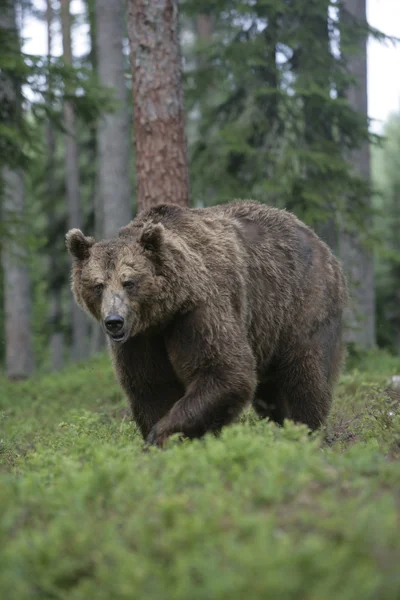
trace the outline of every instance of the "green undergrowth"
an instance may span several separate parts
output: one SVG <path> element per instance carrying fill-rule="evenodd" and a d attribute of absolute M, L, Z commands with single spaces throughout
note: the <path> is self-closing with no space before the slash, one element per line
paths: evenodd
<path fill-rule="evenodd" d="M 400 598 L 400 461 L 400 413 L 398 396 L 386 388 L 389 376 L 400 373 L 400 361 L 380 353 L 364 356 L 341 376 L 329 424 L 318 436 L 308 435 L 306 428 L 288 423 L 282 428 L 257 420 L 251 412 L 216 438 L 210 436 L 198 441 L 170 440 L 165 450 L 143 451 L 143 443 L 130 418 L 123 395 L 116 384 L 106 356 L 56 374 L 17 384 L 0 380 L 0 598 L 7 600 L 44 599 L 130 599 L 217 600 L 221 599 L 394 600 Z"/>

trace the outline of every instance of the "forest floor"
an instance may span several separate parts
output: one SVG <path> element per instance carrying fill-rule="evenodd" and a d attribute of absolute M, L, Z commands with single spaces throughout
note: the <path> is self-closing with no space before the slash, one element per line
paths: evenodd
<path fill-rule="evenodd" d="M 126 402 L 114 379 L 107 356 L 61 372 L 14 384 L 0 380 L 0 597 L 5 600 L 58 599 L 133 600 L 218 600 L 223 599 L 394 600 L 400 598 L 400 399 L 387 389 L 387 379 L 400 371 L 400 361 L 380 353 L 360 359 L 357 370 L 349 365 L 340 380 L 327 430 L 315 437 L 307 435 L 306 428 L 288 423 L 283 429 L 257 420 L 250 411 L 238 424 L 225 429 L 221 437 L 182 442 L 172 439 L 164 450 L 142 451 L 144 445 L 129 417 Z"/>

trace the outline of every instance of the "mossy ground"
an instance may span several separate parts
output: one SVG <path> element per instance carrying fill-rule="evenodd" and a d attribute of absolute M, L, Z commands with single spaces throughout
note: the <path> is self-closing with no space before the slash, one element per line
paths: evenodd
<path fill-rule="evenodd" d="M 387 377 L 400 372 L 400 361 L 374 353 L 342 375 L 328 427 L 319 436 L 309 436 L 305 428 L 288 423 L 283 429 L 256 420 L 251 412 L 216 439 L 210 436 L 198 442 L 171 440 L 164 451 L 143 452 L 143 443 L 129 417 L 125 400 L 114 379 L 106 356 L 58 374 L 13 384 L 0 379 L 0 598 L 6 600 L 59 599 L 131 600 L 136 599 L 210 600 L 235 599 L 382 600 L 400 598 L 400 461 L 400 399 L 386 389 Z"/>

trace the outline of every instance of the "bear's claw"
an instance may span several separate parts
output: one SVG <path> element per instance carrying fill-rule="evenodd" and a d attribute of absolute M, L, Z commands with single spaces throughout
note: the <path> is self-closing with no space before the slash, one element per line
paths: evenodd
<path fill-rule="evenodd" d="M 162 447 L 166 436 L 162 435 L 159 434 L 158 429 L 156 424 L 151 430 L 146 439 L 146 446 L 151 446 Z"/>

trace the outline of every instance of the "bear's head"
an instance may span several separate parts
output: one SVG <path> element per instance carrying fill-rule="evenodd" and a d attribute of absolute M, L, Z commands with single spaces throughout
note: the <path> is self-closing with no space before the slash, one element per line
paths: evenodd
<path fill-rule="evenodd" d="M 180 284 L 185 278 L 186 265 L 184 247 L 179 239 L 170 239 L 170 234 L 162 224 L 149 222 L 140 227 L 128 226 L 121 229 L 119 236 L 110 240 L 96 242 L 93 238 L 85 236 L 79 229 L 71 229 L 66 235 L 66 245 L 74 261 L 72 272 L 72 288 L 75 299 L 79 305 L 99 322 L 110 339 L 116 343 L 124 343 L 130 338 L 151 328 L 161 326 L 169 321 L 187 300 L 186 286 Z"/>

